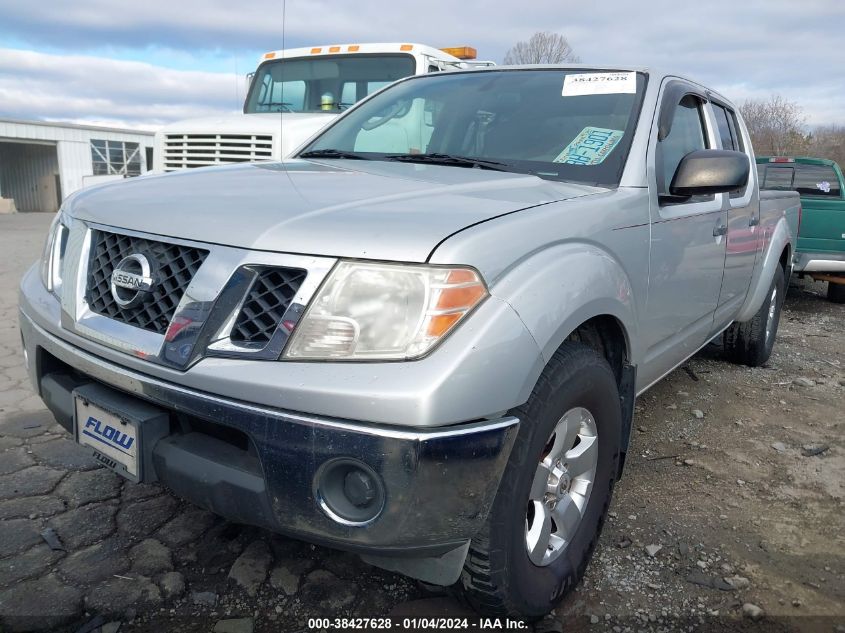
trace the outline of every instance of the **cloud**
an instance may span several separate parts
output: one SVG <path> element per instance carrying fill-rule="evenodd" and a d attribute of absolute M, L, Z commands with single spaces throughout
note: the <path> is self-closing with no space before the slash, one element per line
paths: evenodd
<path fill-rule="evenodd" d="M 178 48 L 233 51 L 245 48 L 275 49 L 280 47 L 282 38 L 282 0 L 258 0 L 246 3 L 236 3 L 220 0 L 147 0 L 141 3 L 122 3 L 118 11 L 113 0 L 85 0 L 72 3 L 47 1 L 40 3 L 41 10 L 35 13 L 29 0 L 5 0 L 0 32 L 43 46 L 63 46 L 94 49 L 110 43 L 131 47 L 160 46 Z M 425 37 L 426 41 L 446 39 L 441 45 L 457 44 L 451 37 L 478 39 L 478 34 L 488 27 L 494 27 L 505 36 L 509 28 L 491 19 L 499 10 L 480 0 L 466 0 L 456 3 L 434 0 L 423 7 L 409 3 L 374 0 L 351 3 L 328 0 L 287 0 L 285 36 L 293 45 L 347 41 L 394 41 Z"/>
<path fill-rule="evenodd" d="M 153 129 L 161 124 L 183 118 L 214 115 L 240 111 L 236 93 L 239 87 L 243 94 L 243 78 L 232 74 L 174 70 L 158 67 L 145 63 L 75 55 L 57 55 L 0 48 L 0 115 L 15 118 L 107 123 Z"/>
<path fill-rule="evenodd" d="M 441 46 L 468 44 L 477 47 L 481 57 L 500 61 L 509 47 L 540 29 L 564 33 L 584 62 L 655 66 L 689 75 L 737 100 L 745 95 L 766 96 L 776 93 L 802 105 L 810 124 L 845 122 L 845 66 L 838 63 L 842 25 L 845 21 L 845 3 L 828 0 L 744 0 L 713 0 L 694 4 L 668 0 L 606 0 L 594 4 L 569 0 L 535 0 L 530 3 L 493 3 L 481 0 L 429 0 L 423 5 L 393 0 L 360 0 L 354 3 L 331 0 L 287 0 L 284 34 L 282 27 L 282 0 L 255 0 L 244 4 L 223 0 L 160 0 L 115 4 L 113 0 L 41 1 L 37 13 L 29 0 L 3 0 L 0 40 L 15 41 L 15 48 L 32 48 L 60 55 L 68 51 L 92 69 L 95 56 L 155 58 L 157 65 L 187 67 L 196 58 L 198 68 L 222 68 L 222 59 L 257 56 L 261 51 L 294 46 L 352 42 L 395 41 L 421 42 Z M 43 85 L 42 95 L 67 98 L 68 103 L 81 99 L 105 100 L 117 109 L 87 113 L 92 116 L 117 116 L 128 121 L 169 120 L 181 112 L 218 111 L 229 108 L 239 79 L 233 78 L 231 64 L 203 77 L 181 74 L 163 68 L 124 66 L 120 72 L 104 61 L 114 85 L 94 76 L 79 82 L 71 64 L 53 61 L 53 86 Z M 0 113 L 26 97 L 14 83 L 23 75 L 7 68 L 0 78 Z M 37 66 L 33 81 L 49 82 L 50 67 Z M 124 84 L 128 78 L 142 82 L 149 92 Z M 30 99 L 35 117 L 46 106 Z M 173 63 L 169 63 L 163 51 L 173 51 Z M 64 116 L 86 116 L 76 109 Z M 54 116 L 62 116 L 56 103 Z"/>

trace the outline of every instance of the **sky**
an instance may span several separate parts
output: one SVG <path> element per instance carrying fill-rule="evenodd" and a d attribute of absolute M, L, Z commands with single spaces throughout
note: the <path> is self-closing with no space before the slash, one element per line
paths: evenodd
<path fill-rule="evenodd" d="M 0 0 L 0 118 L 54 120 L 151 129 L 175 120 L 240 111 L 246 85 L 244 75 L 254 69 L 262 52 L 288 47 L 367 42 L 414 42 L 436 46 L 472 45 L 482 58 L 501 62 L 510 46 L 540 30 L 564 34 L 583 63 L 654 66 L 687 75 L 721 92 L 736 102 L 778 94 L 801 105 L 808 126 L 845 123 L 845 52 L 841 40 L 845 17 L 845 3 L 838 0 L 713 0 L 692 2 L 682 0 L 533 0 L 529 3 L 482 0 L 428 0 L 419 3 L 400 0 L 277 0 L 74 0 Z"/>

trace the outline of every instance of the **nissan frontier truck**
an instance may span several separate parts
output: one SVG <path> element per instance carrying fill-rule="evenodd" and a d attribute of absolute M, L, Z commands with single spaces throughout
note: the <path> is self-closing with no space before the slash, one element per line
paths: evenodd
<path fill-rule="evenodd" d="M 60 424 L 100 462 L 133 482 L 158 482 L 176 494 L 229 519 L 358 554 L 371 564 L 456 590 L 480 612 L 532 619 L 547 613 L 579 582 L 595 548 L 628 452 L 635 399 L 714 338 L 721 337 L 728 360 L 762 366 L 772 353 L 793 256 L 799 199 L 795 192 L 760 192 L 748 131 L 731 100 L 690 79 L 652 69 L 555 65 L 460 71 L 405 78 L 351 107 L 289 161 L 196 169 L 108 184 L 69 196 L 50 230 L 41 261 L 27 272 L 20 285 L 20 328 L 31 381 Z"/>

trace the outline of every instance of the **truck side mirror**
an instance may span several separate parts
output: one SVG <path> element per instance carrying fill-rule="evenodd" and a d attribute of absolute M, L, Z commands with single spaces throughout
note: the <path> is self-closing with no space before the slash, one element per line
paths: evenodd
<path fill-rule="evenodd" d="M 674 196 L 685 196 L 704 195 L 743 190 L 747 183 L 750 171 L 750 163 L 746 154 L 736 151 L 708 149 L 692 151 L 683 157 L 675 173 L 670 186 L 670 193 Z"/>

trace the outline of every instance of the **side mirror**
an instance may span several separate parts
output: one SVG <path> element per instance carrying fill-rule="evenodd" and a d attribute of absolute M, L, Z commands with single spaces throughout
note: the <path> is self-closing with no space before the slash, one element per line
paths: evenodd
<path fill-rule="evenodd" d="M 748 181 L 750 170 L 750 162 L 746 154 L 736 151 L 708 149 L 693 151 L 683 157 L 675 173 L 670 186 L 670 195 L 683 197 L 739 191 L 744 188 Z"/>

